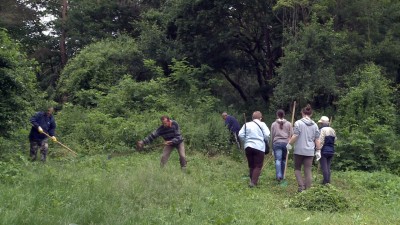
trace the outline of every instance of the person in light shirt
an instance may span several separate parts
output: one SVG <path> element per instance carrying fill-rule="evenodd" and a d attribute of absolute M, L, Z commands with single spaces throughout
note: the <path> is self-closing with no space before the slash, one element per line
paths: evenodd
<path fill-rule="evenodd" d="M 286 148 L 290 150 L 292 148 L 292 144 L 295 143 L 294 150 L 294 160 L 295 174 L 298 185 L 298 192 L 302 192 L 302 191 L 311 187 L 312 183 L 312 164 L 314 156 L 315 155 L 317 162 L 321 157 L 320 149 L 321 149 L 319 137 L 320 136 L 320 132 L 317 125 L 311 118 L 313 112 L 311 107 L 309 104 L 301 110 L 302 115 L 302 119 L 296 121 L 293 130 L 293 134 Z M 304 181 L 301 172 L 302 167 L 304 167 Z"/>
<path fill-rule="evenodd" d="M 252 115 L 252 121 L 244 124 L 240 130 L 238 135 L 240 139 L 244 144 L 245 153 L 248 163 L 250 180 L 249 187 L 253 187 L 257 186 L 264 160 L 265 152 L 265 140 L 269 140 L 270 131 L 265 123 L 261 121 L 262 119 L 262 113 L 259 111 L 255 111 Z"/>

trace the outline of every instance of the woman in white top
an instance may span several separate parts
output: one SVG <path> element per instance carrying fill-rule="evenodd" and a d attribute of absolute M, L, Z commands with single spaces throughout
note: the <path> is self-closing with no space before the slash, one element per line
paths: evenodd
<path fill-rule="evenodd" d="M 261 122 L 262 118 L 262 115 L 260 111 L 255 111 L 252 116 L 253 121 L 245 123 L 240 131 L 238 136 L 243 143 L 244 141 L 244 146 L 247 160 L 248 160 L 249 171 L 250 181 L 249 187 L 253 187 L 257 185 L 263 164 L 265 152 L 265 144 L 264 140 L 268 141 L 270 132 L 267 126 L 264 122 Z"/>

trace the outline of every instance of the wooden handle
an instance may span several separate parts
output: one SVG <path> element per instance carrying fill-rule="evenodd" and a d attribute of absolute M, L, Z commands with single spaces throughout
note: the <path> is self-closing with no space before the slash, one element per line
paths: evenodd
<path fill-rule="evenodd" d="M 68 150 L 76 155 L 78 154 L 72 150 L 60 142 L 58 141 L 54 141 L 59 144 L 60 144 L 60 145 Z M 45 132 L 42 133 L 44 134 L 49 138 L 51 138 L 51 136 Z"/>
<path fill-rule="evenodd" d="M 292 116 L 292 120 L 291 121 L 293 127 L 294 124 L 294 120 L 296 105 L 296 101 L 294 101 L 293 104 Z"/>

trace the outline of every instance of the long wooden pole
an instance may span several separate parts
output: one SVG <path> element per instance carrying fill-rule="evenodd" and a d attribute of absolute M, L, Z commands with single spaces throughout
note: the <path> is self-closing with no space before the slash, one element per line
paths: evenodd
<path fill-rule="evenodd" d="M 54 141 L 59 144 L 60 144 L 60 145 L 68 150 L 74 154 L 76 155 L 78 154 L 71 149 L 60 142 L 58 141 Z M 42 133 L 44 134 L 49 138 L 51 139 L 51 136 L 45 132 Z"/>

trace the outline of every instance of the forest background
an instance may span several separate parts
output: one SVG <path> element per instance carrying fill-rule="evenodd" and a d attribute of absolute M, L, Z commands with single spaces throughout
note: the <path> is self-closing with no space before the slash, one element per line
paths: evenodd
<path fill-rule="evenodd" d="M 400 47 L 400 2 L 387 0 L 381 1 L 358 0 L 349 2 L 337 0 L 311 1 L 304 0 L 280 1 L 184 1 L 113 1 L 109 0 L 53 1 L 15 1 L 1 1 L 0 40 L 1 96 L 0 105 L 1 159 L 7 161 L 8 154 L 16 151 L 15 143 L 20 143 L 18 149 L 25 152 L 30 116 L 47 105 L 56 105 L 57 135 L 80 154 L 95 154 L 113 151 L 127 151 L 133 148 L 135 141 L 142 138 L 159 124 L 158 116 L 166 114 L 180 122 L 188 148 L 203 152 L 222 153 L 229 149 L 226 139 L 227 133 L 221 125 L 220 112 L 225 111 L 235 116 L 243 123 L 245 119 L 249 120 L 252 111 L 261 110 L 268 124 L 272 123 L 276 109 L 283 108 L 290 116 L 293 100 L 299 109 L 309 103 L 315 108 L 314 118 L 324 114 L 332 119 L 339 136 L 335 167 L 342 170 L 387 171 L 400 174 L 400 154 L 397 150 L 400 127 L 399 117 Z"/>
<path fill-rule="evenodd" d="M 232 147 L 227 141 L 229 134 L 220 116 L 223 111 L 235 116 L 242 123 L 249 121 L 253 111 L 260 109 L 268 126 L 274 121 L 276 109 L 285 109 L 289 121 L 294 100 L 298 109 L 310 103 L 315 111 L 313 117 L 316 121 L 323 114 L 333 119 L 332 125 L 338 133 L 334 170 L 343 171 L 387 172 L 396 176 L 400 175 L 400 154 L 398 150 L 400 130 L 399 114 L 400 52 L 400 2 L 396 0 L 276 0 L 118 0 L 2 0 L 0 5 L 0 162 L 2 183 L 12 183 L 21 177 L 21 167 L 28 157 L 29 142 L 27 138 L 31 125 L 28 120 L 34 113 L 51 105 L 56 106 L 57 138 L 83 157 L 95 157 L 102 154 L 132 152 L 136 141 L 143 138 L 160 124 L 159 117 L 165 114 L 180 122 L 188 154 L 200 153 L 208 156 L 225 155 L 235 158 Z M 50 160 L 67 160 L 71 156 L 59 146 L 51 144 Z M 301 118 L 301 114 L 296 110 L 295 119 Z"/>

